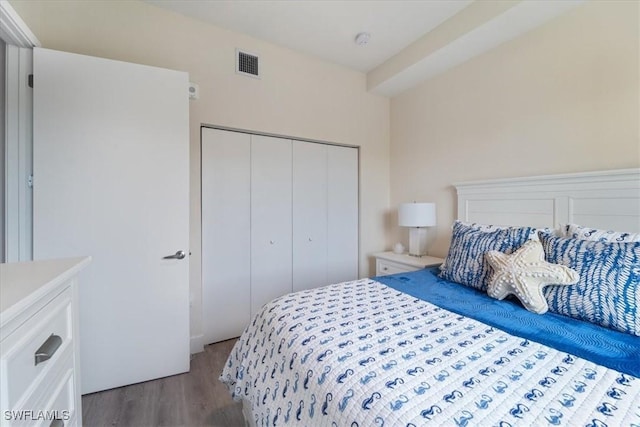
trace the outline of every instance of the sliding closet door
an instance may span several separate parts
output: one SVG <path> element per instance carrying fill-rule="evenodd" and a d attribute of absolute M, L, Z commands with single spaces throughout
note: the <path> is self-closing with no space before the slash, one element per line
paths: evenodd
<path fill-rule="evenodd" d="M 251 217 L 250 213 L 251 195 L 251 136 L 243 133 L 203 128 L 202 133 L 202 254 L 204 339 L 206 344 L 221 341 L 239 336 L 250 320 L 251 264 L 250 260 L 251 236 Z"/>
<path fill-rule="evenodd" d="M 328 177 L 328 282 L 335 283 L 358 278 L 358 253 L 359 247 L 358 242 L 359 230 L 358 213 L 359 209 L 358 198 L 358 150 L 354 148 L 334 146 L 328 146 L 328 155 L 327 159 Z"/>
<path fill-rule="evenodd" d="M 251 140 L 251 287 L 251 315 L 255 314 L 266 302 L 292 291 L 292 140 L 252 135 Z"/>
<path fill-rule="evenodd" d="M 327 192 L 328 188 L 327 175 L 327 145 L 297 141 L 293 141 L 293 290 L 296 291 L 313 288 L 330 284 L 327 280 Z"/>

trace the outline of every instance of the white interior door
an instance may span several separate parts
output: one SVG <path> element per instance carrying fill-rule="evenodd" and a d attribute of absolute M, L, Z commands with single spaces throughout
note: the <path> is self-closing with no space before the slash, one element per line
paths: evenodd
<path fill-rule="evenodd" d="M 80 281 L 80 332 L 82 393 L 87 393 L 183 372 L 189 370 L 189 300 L 188 269 L 189 235 L 188 77 L 187 73 L 43 49 L 34 49 L 34 259 L 40 259 L 84 255 L 92 256 L 93 260 Z M 182 259 L 162 259 L 181 250 L 188 255 Z"/>
<path fill-rule="evenodd" d="M 293 141 L 293 270 L 293 291 L 309 289 L 329 284 L 327 278 L 327 145 L 307 142 Z"/>
<path fill-rule="evenodd" d="M 251 266 L 251 182 L 251 135 L 244 133 L 204 128 L 202 132 L 202 235 L 203 323 L 205 344 L 221 341 L 239 336 L 250 320 Z"/>
<path fill-rule="evenodd" d="M 251 315 L 255 314 L 266 302 L 292 291 L 292 145 L 291 140 L 263 136 L 251 135 L 251 154 Z"/>

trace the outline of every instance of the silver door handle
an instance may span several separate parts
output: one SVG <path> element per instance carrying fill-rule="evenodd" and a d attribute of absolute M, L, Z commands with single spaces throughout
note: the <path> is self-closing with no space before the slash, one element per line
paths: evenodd
<path fill-rule="evenodd" d="M 163 257 L 163 259 L 184 259 L 186 255 L 184 251 L 180 250 L 174 254 Z"/>

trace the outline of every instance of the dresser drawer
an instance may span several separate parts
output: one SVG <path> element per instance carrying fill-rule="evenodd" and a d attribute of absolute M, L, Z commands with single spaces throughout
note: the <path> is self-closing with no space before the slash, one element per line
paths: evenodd
<path fill-rule="evenodd" d="M 49 401 L 42 406 L 47 419 L 42 422 L 40 426 L 44 427 L 52 425 L 52 419 L 59 419 L 58 423 L 53 423 L 55 425 L 67 427 L 70 426 L 76 414 L 75 401 L 75 381 L 73 367 L 72 363 L 68 363 L 65 367 L 63 377 L 58 381 Z M 69 359 L 70 362 L 73 360 Z"/>
<path fill-rule="evenodd" d="M 387 260 L 378 259 L 376 262 L 376 275 L 381 276 L 413 271 L 419 270 L 420 267 L 409 266 L 405 264 L 397 263 Z"/>
<path fill-rule="evenodd" d="M 71 293 L 70 289 L 66 289 L 14 331 L 2 342 L 2 380 L 3 401 L 7 404 L 9 409 L 14 409 L 20 401 L 25 402 L 41 385 L 42 379 L 48 375 L 55 375 L 53 371 L 59 370 L 60 359 L 66 351 L 72 344 L 72 316 Z M 45 350 L 51 357 L 36 364 L 36 354 L 39 349 Z M 42 347 L 47 341 L 51 344 L 47 349 Z M 45 355 L 40 359 L 46 359 Z"/>
<path fill-rule="evenodd" d="M 18 427 L 29 426 L 33 427 L 62 426 L 68 427 L 73 423 L 76 414 L 75 401 L 75 380 L 73 366 L 73 351 L 65 351 L 57 363 L 59 368 L 47 375 L 32 394 L 25 400 L 20 402 L 18 407 L 14 407 L 9 411 L 11 415 L 7 420 L 7 415 L 3 413 L 3 427 L 5 421 L 10 421 L 5 425 L 12 427 Z"/>
<path fill-rule="evenodd" d="M 70 425 L 72 419 L 77 413 L 74 406 L 75 394 L 75 387 L 74 389 L 75 380 L 73 371 L 70 367 L 62 381 L 59 385 L 54 395 L 53 400 L 50 404 L 46 406 L 51 413 L 55 413 L 57 418 L 62 421 L 64 426 L 66 427 Z M 48 426 L 51 424 L 47 422 L 42 424 L 44 426 Z"/>

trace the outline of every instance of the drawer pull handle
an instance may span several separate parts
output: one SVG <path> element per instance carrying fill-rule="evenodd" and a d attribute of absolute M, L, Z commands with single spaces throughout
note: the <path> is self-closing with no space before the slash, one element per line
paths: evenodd
<path fill-rule="evenodd" d="M 35 364 L 36 366 L 40 363 L 44 362 L 52 357 L 58 349 L 62 343 L 62 339 L 60 336 L 52 334 L 36 351 L 35 356 Z"/>
<path fill-rule="evenodd" d="M 64 427 L 64 421 L 60 419 L 55 419 L 50 423 L 50 427 Z"/>

